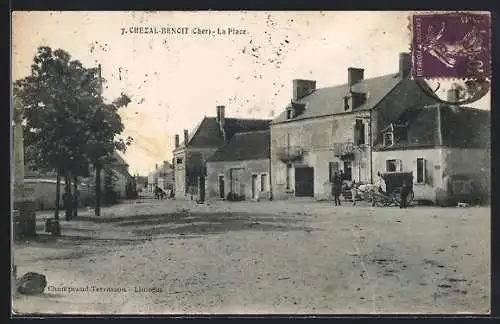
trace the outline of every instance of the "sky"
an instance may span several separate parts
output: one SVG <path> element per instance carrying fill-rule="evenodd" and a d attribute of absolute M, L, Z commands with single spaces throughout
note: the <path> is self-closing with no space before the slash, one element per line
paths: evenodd
<path fill-rule="evenodd" d="M 171 161 L 175 134 L 179 134 L 182 140 L 184 129 L 192 130 L 204 116 L 216 116 L 216 105 L 226 105 L 226 117 L 253 118 L 274 118 L 281 112 L 292 97 L 292 80 L 297 78 L 317 80 L 317 88 L 347 83 L 347 67 L 365 68 L 365 78 L 398 72 L 398 53 L 410 51 L 409 12 L 255 12 L 45 12 L 14 12 L 12 19 L 12 72 L 14 80 L 27 76 L 38 46 L 64 49 L 88 68 L 101 64 L 103 78 L 107 80 L 103 95 L 109 101 L 124 92 L 132 98 L 132 103 L 119 111 L 125 127 L 124 135 L 135 139 L 124 156 L 130 167 L 130 173 L 145 175 L 164 160 Z M 489 93 L 484 98 L 468 106 L 490 110 Z M 130 33 L 136 28 L 156 27 L 158 34 Z M 180 34 L 162 33 L 162 28 L 186 29 L 188 33 Z M 193 32 L 202 30 L 213 31 L 210 35 Z M 220 35 L 217 30 L 227 32 Z"/>

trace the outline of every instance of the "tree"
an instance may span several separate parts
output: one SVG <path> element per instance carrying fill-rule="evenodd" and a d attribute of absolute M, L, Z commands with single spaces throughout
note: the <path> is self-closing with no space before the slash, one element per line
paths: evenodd
<path fill-rule="evenodd" d="M 132 142 L 132 138 L 128 137 L 124 139 L 118 136 L 123 132 L 124 128 L 121 118 L 118 112 L 119 108 L 125 107 L 132 101 L 129 97 L 123 93 L 110 104 L 103 101 L 102 94 L 102 86 L 105 81 L 101 76 L 101 71 L 100 66 L 96 69 L 91 69 L 88 74 L 89 82 L 98 84 L 99 94 L 97 98 L 98 104 L 93 106 L 92 118 L 89 122 L 89 130 L 85 133 L 86 149 L 87 155 L 95 170 L 95 215 L 100 217 L 101 197 L 101 172 L 105 166 L 113 161 L 113 155 L 116 150 L 125 152 L 127 148 Z"/>
<path fill-rule="evenodd" d="M 66 184 L 66 192 L 71 193 L 71 180 L 76 189 L 78 177 L 87 175 L 91 163 L 96 169 L 96 175 L 100 175 L 101 168 L 109 162 L 115 149 L 124 152 L 131 142 L 131 138 L 122 139 L 117 137 L 124 131 L 124 126 L 118 113 L 118 108 L 128 105 L 130 98 L 124 94 L 109 104 L 104 102 L 102 96 L 102 85 L 103 81 L 100 77 L 100 69 L 93 68 L 87 69 L 78 61 L 72 60 L 68 53 L 60 49 L 54 51 L 48 46 L 39 47 L 31 67 L 31 75 L 14 83 L 14 95 L 22 101 L 26 123 L 26 144 L 31 148 L 27 153 L 36 169 L 43 170 L 55 170 L 57 175 L 56 204 L 55 218 L 59 219 L 59 180 L 64 176 Z M 66 214 L 67 218 L 71 218 L 72 210 L 78 203 L 75 195 Z M 99 208 L 99 192 L 97 192 L 96 215 Z M 100 191 L 100 186 L 96 186 L 96 191 Z"/>
<path fill-rule="evenodd" d="M 44 46 L 38 48 L 31 69 L 30 75 L 14 83 L 14 96 L 21 99 L 24 109 L 26 144 L 30 149 L 27 153 L 34 168 L 38 170 L 55 170 L 57 174 L 56 205 L 55 218 L 59 220 L 59 180 L 62 176 L 69 178 L 71 174 L 77 174 L 88 165 L 81 136 L 87 127 L 88 104 L 92 104 L 91 88 L 83 82 L 87 71 L 80 62 L 72 60 L 68 53 L 60 49 L 54 51 L 49 47 Z"/>

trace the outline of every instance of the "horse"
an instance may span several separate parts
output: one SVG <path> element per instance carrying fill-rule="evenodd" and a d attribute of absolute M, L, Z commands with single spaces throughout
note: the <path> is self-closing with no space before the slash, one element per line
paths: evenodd
<path fill-rule="evenodd" d="M 166 194 L 164 190 L 159 187 L 156 187 L 155 190 L 155 199 L 165 199 L 167 195 Z"/>

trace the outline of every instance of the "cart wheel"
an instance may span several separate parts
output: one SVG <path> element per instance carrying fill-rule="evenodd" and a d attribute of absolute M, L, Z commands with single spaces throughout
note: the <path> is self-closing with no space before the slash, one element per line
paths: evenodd
<path fill-rule="evenodd" d="M 412 191 L 411 190 L 407 198 L 407 203 L 409 206 L 410 202 L 411 204 L 414 198 L 414 192 Z"/>
<path fill-rule="evenodd" d="M 372 206 L 375 207 L 382 207 L 384 204 L 380 197 L 374 196 L 372 199 Z"/>
<path fill-rule="evenodd" d="M 401 203 L 401 189 L 399 188 L 392 190 L 391 196 L 395 203 L 398 205 Z"/>

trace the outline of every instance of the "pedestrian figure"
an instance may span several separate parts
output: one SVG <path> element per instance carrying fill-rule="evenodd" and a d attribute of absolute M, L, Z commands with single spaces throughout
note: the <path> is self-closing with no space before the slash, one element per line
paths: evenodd
<path fill-rule="evenodd" d="M 351 188 L 352 202 L 354 207 L 356 204 L 356 190 L 357 192 L 356 188 L 357 184 L 356 183 L 354 179 L 352 182 Z"/>
<path fill-rule="evenodd" d="M 335 172 L 333 177 L 332 188 L 332 193 L 334 198 L 334 202 L 335 206 L 339 205 L 340 206 L 341 205 L 340 200 L 340 194 L 342 186 L 342 182 L 340 179 L 340 175 Z"/>
<path fill-rule="evenodd" d="M 406 180 L 403 180 L 401 191 L 400 208 L 405 208 L 407 207 L 407 203 L 408 197 L 410 193 L 411 189 Z"/>

